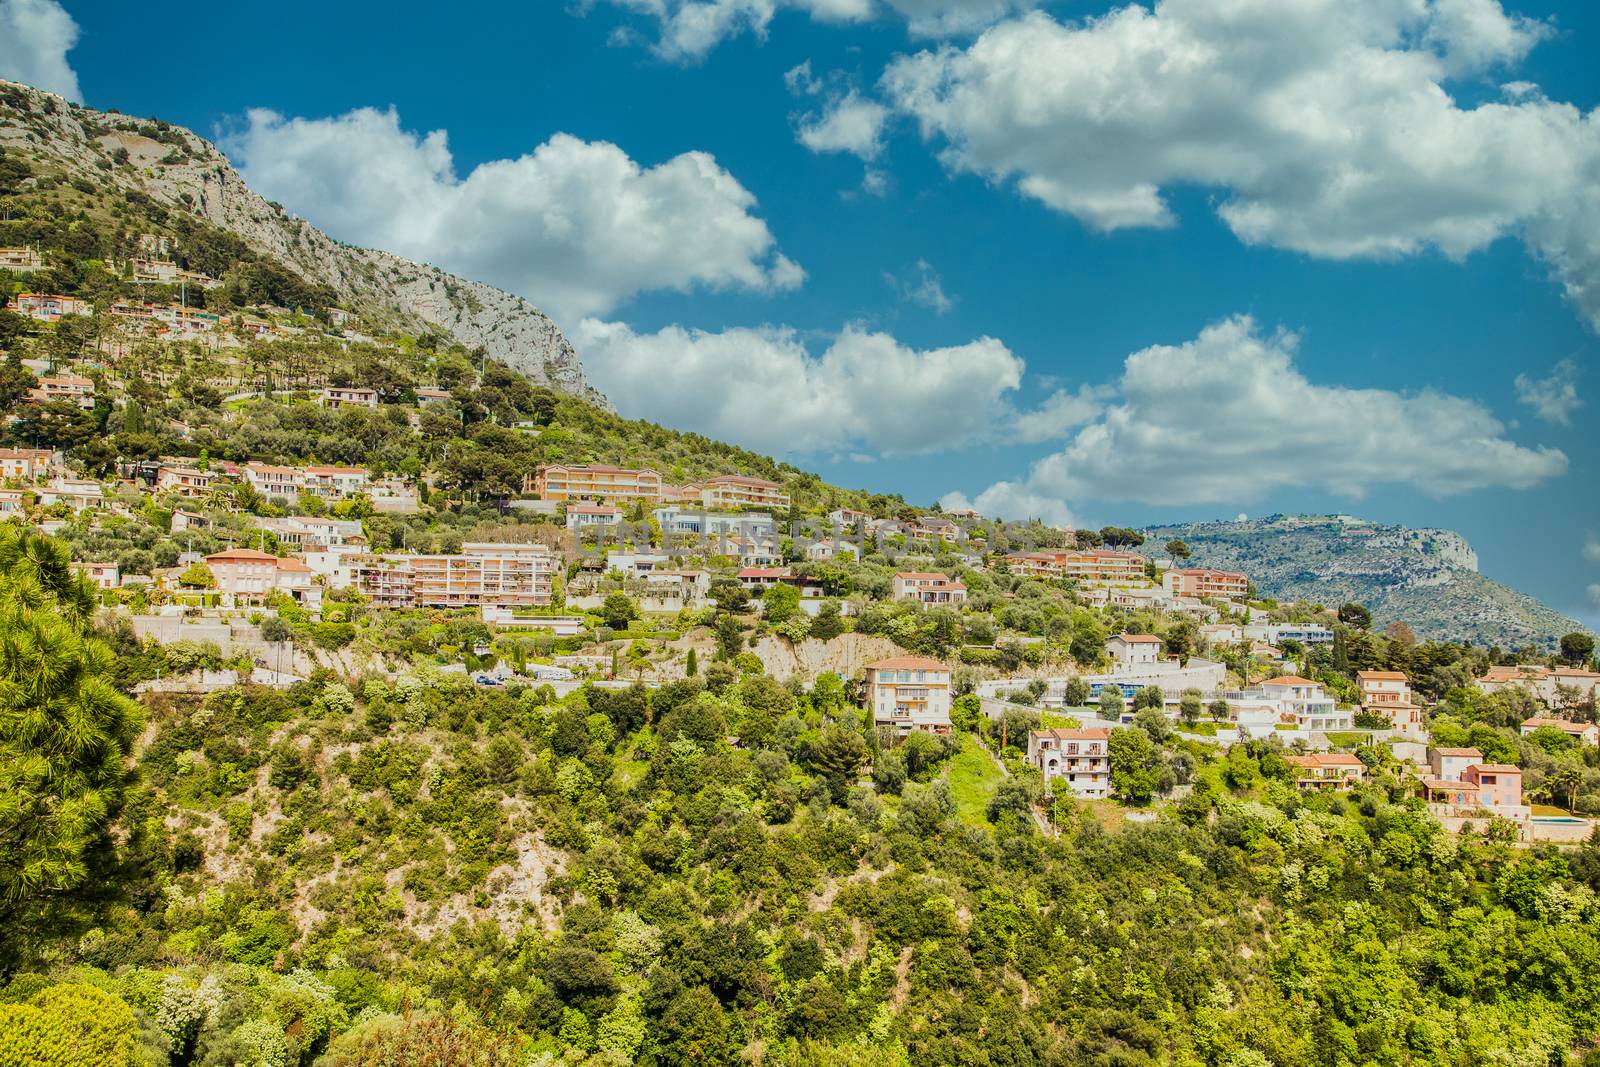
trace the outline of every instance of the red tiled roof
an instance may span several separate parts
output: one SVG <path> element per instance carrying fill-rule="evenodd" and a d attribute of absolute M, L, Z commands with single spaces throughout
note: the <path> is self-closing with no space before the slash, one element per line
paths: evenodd
<path fill-rule="evenodd" d="M 1468 757 L 1481 759 L 1482 755 L 1481 751 L 1475 748 L 1436 748 L 1434 751 L 1438 754 L 1445 757 Z"/>
<path fill-rule="evenodd" d="M 1515 773 L 1520 775 L 1521 769 L 1513 765 L 1503 764 L 1479 764 L 1473 766 L 1468 769 L 1478 772 L 1499 773 Z"/>
<path fill-rule="evenodd" d="M 240 548 L 227 550 L 205 557 L 207 562 L 276 562 L 279 557 L 257 550 Z"/>
<path fill-rule="evenodd" d="M 1110 639 L 1115 640 L 1120 640 L 1128 643 L 1143 644 L 1153 643 L 1160 644 L 1160 638 L 1150 635 L 1124 634 L 1119 634 Z"/>
<path fill-rule="evenodd" d="M 1295 675 L 1284 675 L 1266 681 L 1260 684 L 1268 686 L 1303 686 L 1320 684 L 1311 680 Z"/>
<path fill-rule="evenodd" d="M 1059 740 L 1105 740 L 1109 738 L 1111 732 L 1109 728 L 1055 728 L 1036 732 L 1038 736 L 1049 737 Z"/>
<path fill-rule="evenodd" d="M 946 671 L 950 669 L 946 664 L 941 661 L 925 657 L 909 656 L 904 656 L 885 659 L 867 665 L 868 670 L 898 670 L 909 669 L 942 670 Z"/>
<path fill-rule="evenodd" d="M 1407 675 L 1403 672 L 1391 671 L 1357 671 L 1357 679 L 1368 679 L 1378 681 L 1408 681 Z"/>

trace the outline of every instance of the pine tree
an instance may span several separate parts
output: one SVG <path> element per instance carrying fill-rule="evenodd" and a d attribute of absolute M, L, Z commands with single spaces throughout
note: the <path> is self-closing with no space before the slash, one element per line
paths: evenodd
<path fill-rule="evenodd" d="M 0 972 L 14 966 L 29 940 L 73 916 L 74 894 L 88 880 L 90 856 L 107 849 L 107 827 L 119 805 L 127 773 L 125 761 L 141 722 L 141 709 L 108 682 L 114 654 L 92 633 L 93 589 L 72 570 L 66 546 L 27 528 L 0 526 L 0 929 L 7 931 L 0 952 Z"/>

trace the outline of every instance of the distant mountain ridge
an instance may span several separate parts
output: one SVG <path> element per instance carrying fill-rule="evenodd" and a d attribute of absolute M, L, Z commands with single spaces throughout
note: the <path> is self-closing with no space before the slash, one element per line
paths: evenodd
<path fill-rule="evenodd" d="M 1376 626 L 1405 621 L 1421 639 L 1467 640 L 1482 644 L 1553 646 L 1562 634 L 1584 629 L 1580 623 L 1523 594 L 1479 574 L 1477 556 L 1465 538 L 1453 531 L 1376 523 L 1346 515 L 1274 516 L 1260 519 L 1163 525 L 1147 528 L 1146 551 L 1157 555 L 1168 540 L 1180 539 L 1191 549 L 1194 565 L 1237 570 L 1249 574 L 1263 596 L 1319 602 L 1332 607 L 1347 601 L 1361 602 L 1373 612 Z"/>
<path fill-rule="evenodd" d="M 183 127 L 75 106 L 55 95 L 0 79 L 0 146 L 26 155 L 31 163 L 60 166 L 67 176 L 142 195 L 172 211 L 184 212 L 229 232 L 314 283 L 330 286 L 345 309 L 367 315 L 392 328 L 436 327 L 469 347 L 479 347 L 539 383 L 610 406 L 588 383 L 576 350 L 553 321 L 520 296 L 388 253 L 345 245 L 251 191 L 220 149 Z M 125 150 L 125 165 L 110 165 Z"/>

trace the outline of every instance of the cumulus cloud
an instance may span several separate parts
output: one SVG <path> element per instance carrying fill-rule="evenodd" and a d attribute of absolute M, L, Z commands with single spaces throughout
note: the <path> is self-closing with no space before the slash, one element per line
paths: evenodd
<path fill-rule="evenodd" d="M 813 356 L 792 328 L 731 329 L 714 333 L 671 326 L 654 333 L 638 333 L 625 324 L 588 319 L 573 335 L 591 379 L 626 414 L 684 427 L 763 451 L 785 454 L 920 454 L 959 448 L 986 439 L 1013 416 L 1010 399 L 1021 383 L 1024 363 L 997 340 L 986 337 L 955 346 L 916 351 L 884 333 L 847 326 L 819 356 Z"/>
<path fill-rule="evenodd" d="M 611 4 L 654 21 L 657 35 L 651 49 L 664 59 L 676 62 L 698 62 L 728 38 L 748 34 L 764 39 L 773 19 L 781 8 L 805 13 L 818 22 L 853 23 L 891 14 L 904 19 L 911 35 L 925 37 L 972 33 L 1004 17 L 1038 6 L 1039 0 L 805 0 L 610 0 Z M 592 2 L 579 7 L 582 12 L 593 6 Z"/>
<path fill-rule="evenodd" d="M 1054 391 L 1038 409 L 1019 416 L 1012 424 L 1011 439 L 1021 443 L 1036 443 L 1065 438 L 1075 429 L 1099 415 L 1112 391 L 1103 387 L 1082 386 L 1075 392 L 1062 389 Z"/>
<path fill-rule="evenodd" d="M 1538 417 L 1548 422 L 1563 426 L 1570 425 L 1572 412 L 1584 405 L 1577 391 L 1578 368 L 1574 360 L 1568 359 L 1556 364 L 1547 376 L 1538 379 L 1520 373 L 1513 382 L 1518 402 L 1534 410 Z"/>
<path fill-rule="evenodd" d="M 79 29 L 72 17 L 54 0 L 0 0 L 0 77 L 19 82 L 60 95 L 73 102 L 81 102 L 82 98 L 76 74 L 65 57 L 78 41 Z"/>
<path fill-rule="evenodd" d="M 1508 234 L 1519 236 L 1545 261 L 1588 320 L 1600 329 L 1600 114 L 1548 99 L 1520 83 L 1503 98 L 1464 109 L 1445 88 L 1450 79 L 1515 64 L 1546 31 L 1546 26 L 1507 15 L 1496 0 L 1158 0 L 1151 8 L 1132 4 L 1075 24 L 1037 12 L 993 26 L 967 48 L 946 47 L 896 59 L 884 74 L 881 88 L 895 108 L 913 117 L 949 167 L 1015 183 L 1020 192 L 1102 231 L 1175 224 L 1164 190 L 1186 183 L 1218 189 L 1217 212 L 1241 240 L 1334 259 L 1395 257 L 1433 250 L 1459 259 Z"/>
<path fill-rule="evenodd" d="M 1128 357 L 1115 388 L 1116 399 L 1074 433 L 1065 448 L 1038 461 L 1024 479 L 998 483 L 977 497 L 979 505 L 1015 515 L 1038 514 L 1041 501 L 1133 500 L 1155 505 L 1191 505 L 1251 501 L 1282 488 L 1311 488 L 1357 498 L 1376 485 L 1401 485 L 1438 497 L 1487 487 L 1525 488 L 1566 472 L 1567 458 L 1557 449 L 1523 447 L 1506 438 L 1503 425 L 1478 402 L 1431 390 L 1415 394 L 1314 384 L 1293 363 L 1299 339 L 1287 332 L 1264 333 L 1251 318 L 1242 316 L 1215 323 L 1184 344 L 1152 346 Z"/>
<path fill-rule="evenodd" d="M 971 499 L 959 492 L 946 493 L 940 500 L 941 507 L 947 511 L 971 508 L 981 515 L 1016 520 L 1037 519 L 1047 524 L 1071 527 L 1078 524 L 1067 503 L 1059 497 L 1036 493 L 1017 483 L 1002 481 L 992 485 Z"/>
<path fill-rule="evenodd" d="M 803 282 L 804 271 L 780 252 L 765 222 L 754 214 L 756 198 L 705 152 L 687 152 L 654 166 L 641 166 L 616 145 L 557 134 L 525 156 L 483 163 L 463 177 L 456 175 L 444 130 L 419 134 L 403 129 L 396 111 L 366 108 L 325 119 L 286 118 L 268 110 L 250 111 L 246 127 L 224 142 L 252 186 L 342 239 L 426 261 L 521 294 L 565 322 L 609 311 L 638 292 L 657 289 L 734 288 L 763 292 L 793 288 Z"/>
<path fill-rule="evenodd" d="M 866 161 L 874 160 L 883 149 L 882 134 L 890 110 L 882 104 L 862 97 L 857 90 L 852 89 L 843 95 L 829 101 L 821 112 L 806 114 L 800 119 L 797 129 L 798 141 L 811 151 L 820 153 L 839 152 L 853 154 Z"/>
<path fill-rule="evenodd" d="M 956 301 L 945 292 L 940 275 L 926 260 L 918 260 L 911 269 L 898 276 L 892 273 L 884 274 L 885 282 L 897 291 L 901 299 L 929 309 L 940 315 L 949 311 Z"/>
<path fill-rule="evenodd" d="M 1597 536 L 1596 531 L 1587 531 L 1585 542 L 1582 551 L 1583 558 L 1590 563 L 1600 564 L 1600 536 Z"/>

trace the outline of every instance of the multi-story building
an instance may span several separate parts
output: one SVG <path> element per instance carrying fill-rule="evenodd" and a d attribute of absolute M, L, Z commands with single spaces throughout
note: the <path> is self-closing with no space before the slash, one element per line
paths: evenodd
<path fill-rule="evenodd" d="M 1482 752 L 1475 748 L 1446 748 L 1432 748 L 1428 754 L 1429 764 L 1434 776 L 1440 780 L 1453 781 L 1460 780 L 1467 767 L 1480 763 L 1483 758 Z"/>
<path fill-rule="evenodd" d="M 1124 633 L 1112 636 L 1105 641 L 1105 649 L 1107 656 L 1120 667 L 1136 667 L 1153 665 L 1159 661 L 1162 649 L 1161 639 L 1152 635 Z"/>
<path fill-rule="evenodd" d="M 1332 643 L 1334 639 L 1333 631 L 1320 624 L 1253 624 L 1245 626 L 1245 635 L 1248 639 L 1263 641 L 1280 647 L 1284 641 L 1295 641 L 1303 645 L 1324 644 Z"/>
<path fill-rule="evenodd" d="M 1039 770 L 1046 785 L 1063 782 L 1075 796 L 1087 799 L 1104 799 L 1111 794 L 1111 771 L 1109 751 L 1110 730 L 1106 728 L 1060 728 L 1056 729 L 1030 731 L 1027 741 L 1027 760 Z"/>
<path fill-rule="evenodd" d="M 91 561 L 89 562 L 76 562 L 72 565 L 74 570 L 86 578 L 97 588 L 104 590 L 118 588 L 120 581 L 119 565 L 114 561 Z"/>
<path fill-rule="evenodd" d="M 894 600 L 913 599 L 927 606 L 959 605 L 967 600 L 967 589 L 964 583 L 937 572 L 901 572 L 894 575 L 892 582 L 892 592 Z"/>
<path fill-rule="evenodd" d="M 206 289 L 214 288 L 223 284 L 220 280 L 195 271 L 185 269 L 170 261 L 138 257 L 130 259 L 128 266 L 132 273 L 132 280 L 137 283 L 150 284 L 184 284 Z"/>
<path fill-rule="evenodd" d="M 791 505 L 791 498 L 778 483 L 741 475 L 724 475 L 683 488 L 687 490 L 698 489 L 698 495 L 705 508 L 715 510 L 731 510 L 745 508 L 763 508 L 782 511 L 787 511 Z"/>
<path fill-rule="evenodd" d="M 1249 581 L 1247 576 L 1241 573 L 1201 568 L 1168 570 L 1163 576 L 1163 586 L 1167 594 L 1173 596 L 1189 596 L 1207 599 L 1243 599 L 1248 595 Z"/>
<path fill-rule="evenodd" d="M 33 481 L 48 477 L 53 472 L 61 469 L 63 461 L 60 454 L 49 449 L 0 448 L 0 479 L 14 479 L 22 481 Z"/>
<path fill-rule="evenodd" d="M 1033 552 L 1031 553 L 1013 553 L 1003 557 L 1008 569 L 1014 575 L 1027 577 L 1050 578 L 1060 578 L 1065 576 L 1059 557 L 1055 554 L 1047 552 Z"/>
<path fill-rule="evenodd" d="M 924 516 L 917 519 L 912 525 L 910 532 L 914 541 L 931 543 L 940 540 L 953 543 L 960 539 L 961 529 L 957 524 L 949 519 L 938 516 Z"/>
<path fill-rule="evenodd" d="M 59 401 L 73 404 L 85 410 L 93 409 L 95 402 L 95 384 L 91 379 L 73 375 L 44 376 L 37 379 L 37 387 L 29 393 L 32 402 L 41 404 Z"/>
<path fill-rule="evenodd" d="M 163 464 L 157 470 L 155 484 L 156 491 L 171 492 L 183 498 L 196 499 L 207 496 L 217 478 L 216 472 L 179 465 Z"/>
<path fill-rule="evenodd" d="M 1088 550 L 1060 553 L 1062 576 L 1084 582 L 1118 583 L 1123 582 L 1142 582 L 1146 580 L 1146 563 L 1144 557 L 1132 552 L 1104 549 Z"/>
<path fill-rule="evenodd" d="M 572 503 L 566 507 L 566 529 L 575 531 L 587 528 L 610 528 L 620 524 L 623 517 L 623 510 L 613 505 L 602 504 Z"/>
<path fill-rule="evenodd" d="M 1364 780 L 1366 767 L 1358 758 L 1348 753 L 1314 753 L 1303 755 L 1289 755 L 1284 758 L 1295 770 L 1296 786 L 1304 792 L 1328 789 L 1339 791 L 1346 790 Z"/>
<path fill-rule="evenodd" d="M 0 517 L 8 517 L 22 514 L 25 510 L 25 501 L 23 491 L 14 489 L 0 489 Z"/>
<path fill-rule="evenodd" d="M 370 472 L 365 468 L 342 466 L 309 466 L 304 470 L 306 490 L 319 496 L 343 498 L 349 498 L 367 491 L 371 481 Z"/>
<path fill-rule="evenodd" d="M 43 505 L 66 504 L 76 513 L 102 506 L 104 501 L 102 486 L 96 480 L 76 479 L 59 476 L 38 491 L 38 502 Z"/>
<path fill-rule="evenodd" d="M 930 658 L 907 656 L 887 659 L 871 663 L 866 670 L 866 702 L 877 726 L 893 728 L 902 734 L 917 730 L 943 734 L 950 733 L 951 671 L 946 664 Z"/>
<path fill-rule="evenodd" d="M 552 599 L 555 560 L 549 548 L 541 544 L 468 543 L 459 555 L 412 556 L 416 601 L 419 606 L 448 607 L 480 606 L 486 604 L 511 607 L 549 604 Z"/>
<path fill-rule="evenodd" d="M 552 500 L 630 501 L 660 502 L 662 495 L 662 478 L 654 469 L 630 469 L 604 465 L 575 465 L 551 464 L 540 467 L 525 483 L 525 491 L 537 493 L 541 499 Z"/>
<path fill-rule="evenodd" d="M 1509 688 L 1523 688 L 1550 707 L 1559 707 L 1594 697 L 1600 697 L 1600 673 L 1569 667 L 1550 668 L 1540 665 L 1493 666 L 1484 676 L 1476 680 L 1476 684 L 1486 692 L 1492 693 Z"/>
<path fill-rule="evenodd" d="M 25 292 L 17 296 L 15 306 L 17 313 L 39 321 L 54 322 L 65 316 L 91 314 L 93 305 L 88 301 L 68 296 Z"/>
<path fill-rule="evenodd" d="M 1407 676 L 1401 671 L 1358 671 L 1357 678 L 1363 709 L 1370 713 L 1385 716 L 1393 728 L 1404 737 L 1421 739 L 1426 733 L 1423 721 L 1423 709 L 1413 702 Z"/>
<path fill-rule="evenodd" d="M 322 406 L 333 408 L 352 406 L 374 408 L 378 406 L 378 397 L 375 390 L 363 387 L 327 387 L 321 391 L 319 402 Z"/>
<path fill-rule="evenodd" d="M 1334 699 L 1326 694 L 1320 683 L 1294 675 L 1284 675 L 1261 683 L 1259 690 L 1264 697 L 1277 705 L 1281 714 L 1292 717 L 1302 729 L 1322 731 L 1351 729 L 1353 715 L 1347 710 L 1341 710 Z"/>
<path fill-rule="evenodd" d="M 286 594 L 298 602 L 314 605 L 321 600 L 313 583 L 311 569 L 301 560 L 278 557 L 254 549 L 236 548 L 205 557 L 205 562 L 216 582 L 217 591 L 222 595 L 224 605 L 230 607 L 262 604 L 273 595 Z"/>
<path fill-rule="evenodd" d="M 26 273 L 42 270 L 45 265 L 42 255 L 33 249 L 22 247 L 16 248 L 0 248 L 0 269 L 18 273 Z"/>
<path fill-rule="evenodd" d="M 467 543 L 457 555 L 414 555 L 370 557 L 353 562 L 354 578 L 358 587 L 378 605 L 393 607 L 511 607 L 545 605 L 551 603 L 556 560 L 548 547 L 541 544 Z"/>
<path fill-rule="evenodd" d="M 1600 745 L 1600 726 L 1593 723 L 1579 723 L 1557 718 L 1535 716 L 1524 721 L 1520 726 L 1520 735 L 1526 737 L 1540 729 L 1553 729 L 1565 734 L 1579 743 L 1592 746 Z"/>
<path fill-rule="evenodd" d="M 244 465 L 243 472 L 248 483 L 264 496 L 296 497 L 307 488 L 305 470 L 296 467 L 276 465 L 252 461 Z"/>

